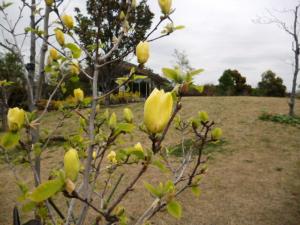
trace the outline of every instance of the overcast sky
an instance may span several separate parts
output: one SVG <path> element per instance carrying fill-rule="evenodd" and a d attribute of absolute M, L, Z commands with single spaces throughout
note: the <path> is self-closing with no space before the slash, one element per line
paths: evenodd
<path fill-rule="evenodd" d="M 261 78 L 261 74 L 266 70 L 271 69 L 283 78 L 286 86 L 290 89 L 292 82 L 292 66 L 291 37 L 281 30 L 275 25 L 262 25 L 253 23 L 252 20 L 257 18 L 258 16 L 267 15 L 266 9 L 289 9 L 294 7 L 298 1 L 294 0 L 183 0 L 174 0 L 174 7 L 176 11 L 173 17 L 176 24 L 182 24 L 186 26 L 185 30 L 176 32 L 172 36 L 152 44 L 152 56 L 149 65 L 157 71 L 162 67 L 167 65 L 171 66 L 172 60 L 172 54 L 175 48 L 179 50 L 185 50 L 193 67 L 205 69 L 205 72 L 196 79 L 200 83 L 217 83 L 218 79 L 225 69 L 236 69 L 240 71 L 242 75 L 247 77 L 247 82 L 255 87 Z M 151 7 L 154 12 L 159 12 L 159 8 L 156 1 L 150 1 Z M 278 14 L 285 20 L 290 21 L 291 16 Z"/>
<path fill-rule="evenodd" d="M 173 0 L 173 6 L 176 10 L 172 17 L 174 21 L 175 25 L 185 25 L 186 29 L 177 31 L 167 38 L 159 40 L 151 44 L 151 57 L 147 66 L 153 69 L 156 73 L 161 73 L 161 67 L 171 67 L 174 60 L 172 56 L 175 49 L 186 52 L 193 68 L 202 68 L 206 71 L 200 75 L 196 80 L 198 84 L 211 83 L 217 84 L 219 78 L 225 69 L 236 69 L 240 71 L 242 75 L 247 77 L 247 82 L 253 86 L 256 86 L 263 72 L 270 69 L 277 73 L 284 81 L 289 90 L 291 89 L 292 79 L 292 68 L 291 64 L 293 59 L 291 48 L 292 44 L 292 38 L 274 24 L 268 25 L 264 25 L 253 23 L 253 19 L 255 19 L 259 16 L 267 15 L 266 10 L 275 10 L 292 9 L 298 2 L 298 0 Z M 155 22 L 159 19 L 160 11 L 157 0 L 148 0 L 152 11 L 156 14 Z M 83 10 L 85 7 L 85 0 L 70 0 L 71 4 L 68 5 L 67 11 L 70 12 L 74 6 L 78 6 Z M 279 12 L 278 16 L 290 23 L 292 18 L 291 13 L 280 14 Z M 10 9 L 10 17 L 17 13 Z M 156 35 L 160 34 L 159 30 Z"/>

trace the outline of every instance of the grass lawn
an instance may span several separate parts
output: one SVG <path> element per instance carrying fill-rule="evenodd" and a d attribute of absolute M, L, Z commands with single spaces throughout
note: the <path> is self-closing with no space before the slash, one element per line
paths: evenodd
<path fill-rule="evenodd" d="M 207 111 L 209 115 L 224 132 L 224 142 L 216 148 L 211 147 L 207 150 L 213 156 L 209 163 L 208 172 L 201 184 L 202 193 L 200 198 L 196 198 L 187 190 L 179 199 L 183 204 L 183 216 L 182 220 L 176 220 L 166 214 L 157 214 L 153 222 L 158 225 L 182 224 L 197 225 L 300 225 L 300 131 L 299 127 L 258 120 L 259 115 L 263 112 L 285 114 L 288 110 L 288 98 L 233 97 L 188 97 L 183 100 L 183 108 L 181 115 L 187 118 L 192 116 L 201 110 Z M 19 193 L 16 186 L 13 174 L 6 165 L 0 164 L 0 225 L 12 224 L 12 211 Z M 125 206 L 129 206 L 131 218 L 136 218 L 151 201 L 149 194 L 145 190 L 141 181 L 136 188 L 136 192 L 129 195 L 126 200 Z M 62 166 L 63 151 L 61 146 L 51 146 L 47 152 L 43 154 L 44 162 L 42 174 L 45 180 L 51 168 Z M 56 130 L 57 134 L 63 135 L 72 134 L 78 125 L 78 119 L 74 116 L 66 121 L 65 126 Z M 137 133 L 127 138 L 118 145 L 130 145 L 140 141 L 145 146 L 151 145 L 144 134 Z M 55 128 L 59 114 L 51 111 L 45 118 L 42 123 L 47 126 L 50 130 Z M 142 179 L 152 182 L 162 179 L 158 169 L 151 169 Z M 136 103 L 128 106 L 133 110 L 136 120 L 142 121 L 143 103 Z M 165 145 L 176 145 L 179 135 L 173 128 L 166 137 Z M 18 165 L 17 172 L 27 182 L 32 182 L 30 169 Z M 121 116 L 123 108 L 118 106 L 111 108 Z M 123 168 L 130 175 L 135 173 L 134 169 Z M 300 101 L 297 101 L 297 114 L 300 115 Z M 29 217 L 22 214 L 23 218 Z M 98 185 L 102 185 L 100 179 Z"/>

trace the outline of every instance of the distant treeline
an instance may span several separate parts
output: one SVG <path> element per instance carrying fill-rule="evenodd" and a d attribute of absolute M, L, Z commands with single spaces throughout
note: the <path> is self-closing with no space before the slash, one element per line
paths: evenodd
<path fill-rule="evenodd" d="M 219 79 L 219 85 L 209 84 L 204 85 L 204 91 L 200 94 L 195 91 L 189 91 L 186 95 L 194 96 L 198 95 L 203 96 L 262 96 L 283 97 L 288 96 L 288 93 L 286 91 L 286 87 L 283 83 L 283 80 L 273 72 L 269 70 L 263 73 L 261 80 L 255 88 L 251 87 L 251 85 L 247 84 L 246 77 L 243 76 L 236 70 L 227 69 L 229 70 L 225 70 L 221 77 Z"/>

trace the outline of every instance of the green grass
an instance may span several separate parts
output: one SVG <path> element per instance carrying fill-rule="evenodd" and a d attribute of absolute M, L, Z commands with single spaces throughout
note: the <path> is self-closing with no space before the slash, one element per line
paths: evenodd
<path fill-rule="evenodd" d="M 183 146 L 182 143 L 178 144 L 171 147 L 170 148 L 169 150 L 171 155 L 178 157 L 182 157 L 183 153 L 183 147 L 186 152 L 192 150 L 194 155 L 197 155 L 198 153 L 198 149 L 196 148 L 192 148 L 194 142 L 192 139 L 188 139 L 184 141 Z M 226 143 L 226 141 L 225 140 L 221 140 L 219 141 L 214 143 L 210 143 L 206 144 L 203 150 L 203 154 L 206 155 L 210 155 L 212 154 L 225 152 L 226 148 L 225 150 L 224 146 Z"/>
<path fill-rule="evenodd" d="M 272 114 L 264 112 L 259 117 L 259 119 L 265 121 L 270 121 L 285 124 L 287 124 L 299 127 L 300 129 L 300 118 L 299 116 L 295 116 L 293 117 L 288 115 L 282 114 Z"/>

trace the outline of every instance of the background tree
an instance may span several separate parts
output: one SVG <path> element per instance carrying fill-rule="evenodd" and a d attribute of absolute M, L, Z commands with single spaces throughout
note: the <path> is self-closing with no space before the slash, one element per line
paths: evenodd
<path fill-rule="evenodd" d="M 287 24 L 285 21 L 280 19 L 274 14 L 270 11 L 268 11 L 269 16 L 266 18 L 260 18 L 256 21 L 257 23 L 266 24 L 275 24 L 279 26 L 285 32 L 292 37 L 292 50 L 294 55 L 294 59 L 293 68 L 294 69 L 293 74 L 292 89 L 290 97 L 289 106 L 289 115 L 294 117 L 295 113 L 295 99 L 296 97 L 297 79 L 299 71 L 299 53 L 300 55 L 299 36 L 300 29 L 299 24 L 299 9 L 300 5 L 299 3 L 293 8 L 295 9 L 281 11 L 283 13 L 291 13 L 293 19 L 291 24 Z M 280 12 L 280 11 L 276 11 L 277 13 Z"/>
<path fill-rule="evenodd" d="M 86 4 L 87 11 L 87 15 L 81 13 L 80 9 L 76 8 L 77 15 L 76 18 L 78 25 L 75 30 L 83 46 L 89 51 L 91 55 L 95 54 L 97 46 L 95 45 L 97 36 L 103 44 L 99 46 L 106 54 L 114 45 L 116 39 L 124 28 L 120 22 L 124 19 L 126 12 L 126 1 L 114 0 L 88 0 Z M 110 57 L 106 59 L 107 62 L 114 61 L 114 63 L 107 63 L 106 65 L 102 66 L 99 81 L 101 91 L 106 92 L 115 84 L 113 80 L 123 74 L 117 74 L 118 65 L 123 59 L 127 55 L 132 51 L 133 47 L 137 45 L 140 41 L 145 39 L 146 32 L 151 26 L 154 15 L 147 4 L 147 0 L 142 0 L 130 14 L 127 20 L 130 29 L 126 35 L 119 44 L 119 48 L 112 53 Z M 91 67 L 91 60 L 88 60 L 88 63 Z M 126 26 L 125 29 L 129 29 Z"/>
<path fill-rule="evenodd" d="M 227 69 L 229 70 L 225 70 L 223 74 L 220 78 L 219 80 L 219 84 L 218 88 L 219 90 L 219 94 L 224 95 L 249 95 L 251 92 L 251 86 L 246 84 L 246 77 L 243 77 L 240 73 L 239 71 L 235 70 Z"/>
<path fill-rule="evenodd" d="M 268 70 L 262 74 L 262 80 L 258 84 L 259 93 L 264 96 L 265 96 L 284 97 L 286 93 L 286 86 L 283 85 L 283 81 L 280 77 L 276 76 L 276 74 L 270 70 Z"/>
<path fill-rule="evenodd" d="M 26 100 L 26 95 L 24 96 L 25 91 L 23 87 L 23 76 L 22 66 L 19 58 L 15 54 L 9 53 L 0 54 L 0 84 L 1 82 L 0 89 L 1 93 L 0 94 L 0 100 L 2 123 L 2 129 L 6 131 L 7 125 L 7 120 L 6 116 L 8 108 L 12 106 L 20 105 L 22 102 Z"/>
<path fill-rule="evenodd" d="M 175 67 L 179 67 L 184 73 L 186 73 L 190 71 L 194 70 L 194 69 L 191 65 L 187 55 L 185 51 L 182 51 L 175 49 L 173 55 L 175 62 L 174 63 Z"/>
<path fill-rule="evenodd" d="M 231 70 L 225 70 L 223 74 L 219 79 L 219 83 L 218 88 L 220 96 L 221 95 L 232 95 L 234 92 L 234 80 L 231 74 Z"/>

